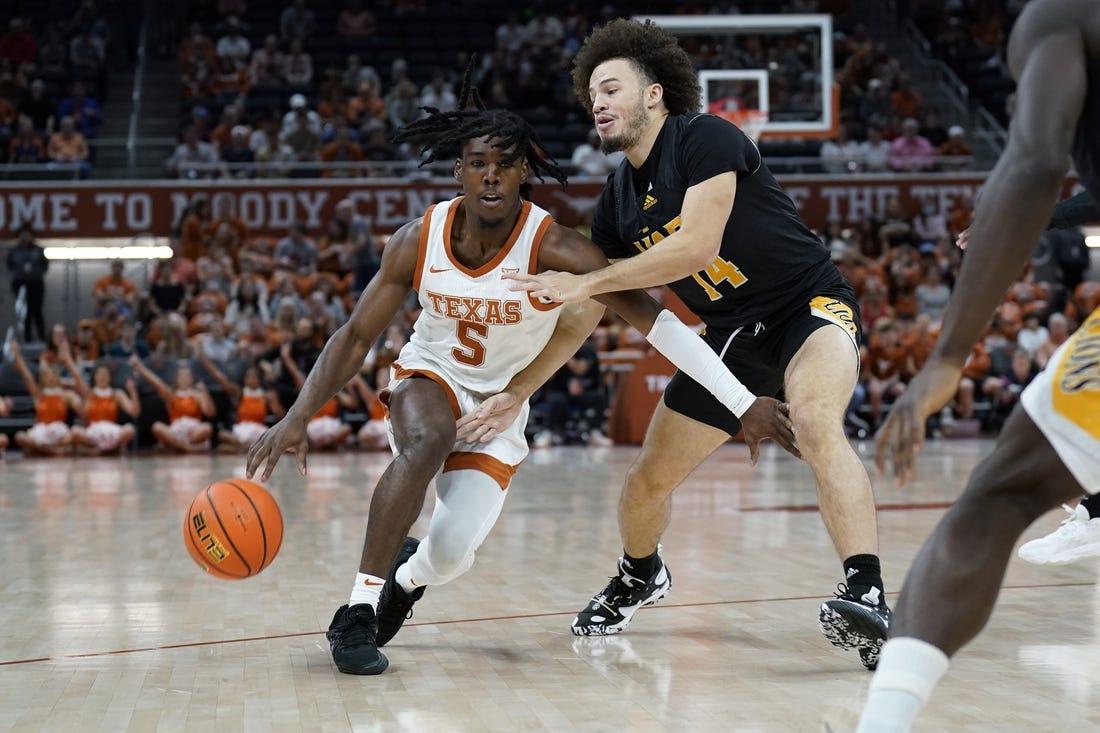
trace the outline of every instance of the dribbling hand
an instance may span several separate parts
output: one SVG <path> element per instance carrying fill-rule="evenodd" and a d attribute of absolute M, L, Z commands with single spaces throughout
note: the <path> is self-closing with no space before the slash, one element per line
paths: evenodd
<path fill-rule="evenodd" d="M 945 406 L 954 396 L 962 375 L 961 368 L 939 361 L 929 361 L 914 378 L 894 404 L 886 420 L 876 435 L 876 464 L 880 473 L 885 474 L 886 459 L 888 454 L 892 462 L 897 483 L 900 487 L 916 476 L 916 457 L 923 447 L 925 438 L 925 422 L 928 416 Z"/>
<path fill-rule="evenodd" d="M 790 416 L 790 405 L 768 397 L 758 397 L 741 417 L 745 443 L 749 447 L 751 464 L 755 466 L 759 457 L 759 446 L 762 440 L 770 438 L 794 456 L 801 459 L 801 454 L 797 445 Z"/>
<path fill-rule="evenodd" d="M 307 472 L 306 456 L 309 448 L 305 420 L 287 416 L 266 431 L 261 436 L 250 448 L 247 455 L 246 470 L 246 477 L 251 479 L 260 465 L 265 464 L 260 480 L 267 481 L 270 477 L 274 468 L 283 453 L 290 451 L 294 453 L 297 467 L 300 475 L 305 476 Z"/>

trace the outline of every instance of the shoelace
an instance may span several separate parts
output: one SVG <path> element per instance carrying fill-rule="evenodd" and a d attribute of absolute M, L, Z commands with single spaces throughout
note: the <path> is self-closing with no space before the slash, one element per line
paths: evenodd
<path fill-rule="evenodd" d="M 341 641 L 346 645 L 356 645 L 364 642 L 373 643 L 375 638 L 374 630 L 369 622 L 365 621 L 361 612 L 350 611 L 346 614 L 344 623 L 339 628 Z"/>
<path fill-rule="evenodd" d="M 606 588 L 592 600 L 613 614 L 619 614 L 617 608 L 610 604 L 622 605 L 621 602 L 627 599 L 633 587 L 630 582 L 620 575 L 610 576 L 610 582 Z"/>

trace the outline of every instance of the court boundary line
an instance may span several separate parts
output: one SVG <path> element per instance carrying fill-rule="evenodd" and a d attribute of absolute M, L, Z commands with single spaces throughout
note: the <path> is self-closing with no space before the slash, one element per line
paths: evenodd
<path fill-rule="evenodd" d="M 312 636 L 327 633 L 323 630 L 227 639 L 179 643 L 94 652 L 89 652 L 23 659 L 0 661 L 0 667 L 125 655 L 154 651 L 161 651 L 293 638 Z M 749 604 L 815 600 L 820 599 L 822 595 L 708 601 L 657 605 L 641 610 L 653 610 Z M 505 621 L 575 615 L 575 611 L 565 611 L 429 621 L 405 624 L 405 628 L 421 626 L 435 626 L 494 621 Z M 1096 582 L 1068 582 L 1064 583 L 1034 584 L 1004 586 L 1001 591 L 1060 588 L 1095 587 Z M 888 596 L 898 594 L 892 591 Z"/>

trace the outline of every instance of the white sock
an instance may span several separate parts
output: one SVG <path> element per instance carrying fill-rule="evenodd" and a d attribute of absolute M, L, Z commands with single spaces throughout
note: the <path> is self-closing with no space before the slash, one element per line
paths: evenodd
<path fill-rule="evenodd" d="M 350 596 L 349 605 L 366 604 L 377 610 L 381 590 L 385 580 L 379 577 L 359 572 Z"/>
<path fill-rule="evenodd" d="M 397 582 L 406 593 L 411 593 L 420 586 L 414 582 L 411 576 L 410 562 L 404 562 L 398 569 L 395 577 Z"/>
<path fill-rule="evenodd" d="M 948 667 L 950 660 L 942 650 L 924 641 L 909 636 L 889 640 L 882 648 L 876 672 L 871 682 L 868 697 L 856 733 L 907 733 Z"/>

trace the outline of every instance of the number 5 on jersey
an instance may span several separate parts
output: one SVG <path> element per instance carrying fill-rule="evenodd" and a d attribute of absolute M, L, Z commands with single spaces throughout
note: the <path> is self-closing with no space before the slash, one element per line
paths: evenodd
<path fill-rule="evenodd" d="M 456 322 L 457 339 L 464 348 L 456 347 L 452 348 L 452 356 L 461 363 L 474 367 L 480 367 L 485 362 L 485 345 L 483 340 L 488 337 L 488 328 L 486 324 L 472 321 L 460 320 Z"/>

